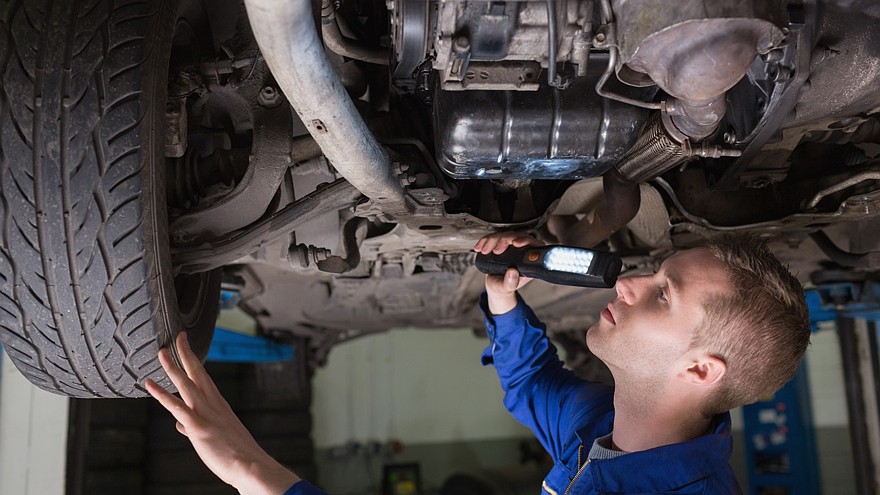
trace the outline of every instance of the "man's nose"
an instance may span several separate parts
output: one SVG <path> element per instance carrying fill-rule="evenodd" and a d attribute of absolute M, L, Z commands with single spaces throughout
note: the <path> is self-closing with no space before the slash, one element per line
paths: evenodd
<path fill-rule="evenodd" d="M 631 305 L 637 301 L 638 295 L 644 291 L 645 283 L 649 277 L 643 276 L 631 276 L 627 277 L 619 278 L 615 286 L 616 291 L 619 299 L 626 304 Z"/>
<path fill-rule="evenodd" d="M 615 287 L 618 297 L 622 302 L 626 304 L 631 305 L 634 299 L 632 289 L 632 277 L 624 277 L 617 280 Z"/>

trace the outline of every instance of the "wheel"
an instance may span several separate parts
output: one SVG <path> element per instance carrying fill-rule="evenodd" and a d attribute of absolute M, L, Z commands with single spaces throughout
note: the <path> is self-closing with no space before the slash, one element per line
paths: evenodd
<path fill-rule="evenodd" d="M 207 353 L 217 312 L 221 275 L 218 271 L 175 278 L 171 267 L 165 189 L 164 127 L 170 60 L 213 48 L 213 40 L 205 36 L 204 6 L 198 1 L 0 0 L 0 236 L 0 341 L 19 370 L 36 385 L 51 392 L 78 397 L 134 397 L 147 395 L 141 384 L 146 377 L 171 387 L 156 358 L 160 346 L 173 344 L 176 333 L 187 329 L 194 350 L 202 357 Z M 204 48 L 172 41 L 196 36 Z M 174 50 L 184 44 L 183 54 Z"/>

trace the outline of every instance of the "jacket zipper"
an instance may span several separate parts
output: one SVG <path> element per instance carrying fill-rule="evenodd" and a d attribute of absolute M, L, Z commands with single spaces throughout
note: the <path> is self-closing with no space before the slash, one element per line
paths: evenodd
<path fill-rule="evenodd" d="M 581 465 L 576 474 L 568 486 L 563 495 L 569 495 L 574 485 L 581 475 L 585 470 L 590 463 L 590 459 L 587 459 L 585 463 Z M 578 452 L 578 462 L 580 465 L 581 453 L 584 445 L 580 445 Z"/>

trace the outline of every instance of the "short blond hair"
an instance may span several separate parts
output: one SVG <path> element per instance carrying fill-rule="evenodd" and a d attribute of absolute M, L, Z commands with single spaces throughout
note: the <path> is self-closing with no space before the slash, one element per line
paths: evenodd
<path fill-rule="evenodd" d="M 763 240 L 753 235 L 724 234 L 711 239 L 707 246 L 718 260 L 722 263 L 731 283 L 731 290 L 704 303 L 705 318 L 692 337 L 691 347 L 703 349 L 727 364 L 727 372 L 720 383 L 719 389 L 704 403 L 703 412 L 706 416 L 725 412 L 733 408 L 767 398 L 777 391 L 794 375 L 809 344 L 810 336 L 809 316 L 802 285 L 774 255 Z"/>

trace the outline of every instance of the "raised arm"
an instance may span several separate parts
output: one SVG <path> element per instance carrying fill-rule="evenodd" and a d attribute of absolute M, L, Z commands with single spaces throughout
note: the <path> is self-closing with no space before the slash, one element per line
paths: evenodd
<path fill-rule="evenodd" d="M 610 406 L 611 388 L 601 384 L 585 382 L 563 367 L 555 348 L 546 335 L 544 326 L 516 292 L 531 280 L 520 276 L 515 269 L 511 269 L 503 276 L 486 276 L 486 292 L 481 303 L 490 344 L 483 355 L 483 364 L 494 364 L 505 394 L 504 405 L 516 419 L 531 429 L 554 459 L 566 459 L 571 457 L 571 450 L 577 448 L 576 425 L 583 425 L 585 417 L 591 415 L 598 418 L 608 412 L 603 406 Z M 485 254 L 490 252 L 501 253 L 509 246 L 542 245 L 541 241 L 505 233 L 483 237 L 474 249 Z"/>

